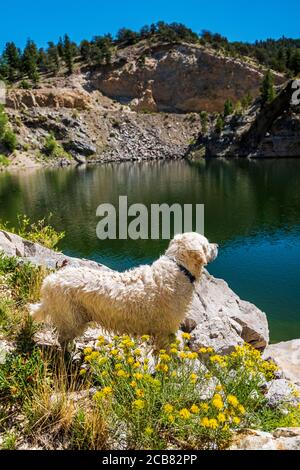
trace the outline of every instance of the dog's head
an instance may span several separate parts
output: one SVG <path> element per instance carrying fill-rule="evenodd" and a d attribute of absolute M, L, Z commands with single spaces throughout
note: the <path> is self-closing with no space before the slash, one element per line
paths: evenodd
<path fill-rule="evenodd" d="M 192 233 L 177 234 L 170 243 L 166 253 L 166 255 L 175 259 L 179 263 L 186 267 L 190 272 L 196 276 L 200 274 L 202 267 L 206 265 L 217 257 L 218 253 L 218 245 L 210 243 L 207 238 L 197 233 L 191 232 Z"/>

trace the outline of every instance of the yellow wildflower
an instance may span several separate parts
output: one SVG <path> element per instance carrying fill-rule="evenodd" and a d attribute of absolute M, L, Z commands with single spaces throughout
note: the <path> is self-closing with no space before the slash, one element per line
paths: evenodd
<path fill-rule="evenodd" d="M 112 349 L 110 352 L 111 355 L 114 356 L 118 355 L 118 351 L 119 353 L 118 349 Z"/>
<path fill-rule="evenodd" d="M 240 424 L 241 421 L 239 417 L 233 417 L 232 422 L 236 425 Z"/>
<path fill-rule="evenodd" d="M 217 418 L 220 423 L 224 423 L 226 420 L 226 416 L 225 414 L 221 412 L 221 413 L 218 414 Z"/>
<path fill-rule="evenodd" d="M 197 405 L 193 404 L 190 409 L 190 411 L 194 414 L 198 414 L 200 410 L 200 409 Z"/>
<path fill-rule="evenodd" d="M 196 360 L 198 357 L 198 356 L 197 352 L 191 352 L 187 353 L 187 358 L 192 360 Z"/>
<path fill-rule="evenodd" d="M 134 363 L 134 358 L 133 357 L 129 357 L 127 360 L 127 363 L 130 365 Z"/>
<path fill-rule="evenodd" d="M 165 372 L 165 373 L 168 372 L 169 367 L 168 366 L 167 364 L 160 363 L 156 365 L 155 369 L 158 371 Z"/>
<path fill-rule="evenodd" d="M 135 388 L 137 386 L 137 382 L 135 381 L 131 381 L 130 384 L 131 387 Z"/>
<path fill-rule="evenodd" d="M 121 363 L 117 363 L 115 366 L 115 369 L 118 370 L 122 369 L 123 365 Z"/>
<path fill-rule="evenodd" d="M 193 372 L 190 376 L 191 383 L 196 383 L 197 379 L 198 379 L 198 375 L 194 373 Z"/>
<path fill-rule="evenodd" d="M 150 336 L 148 335 L 143 335 L 141 338 L 142 341 L 145 342 L 149 340 L 150 338 Z"/>
<path fill-rule="evenodd" d="M 134 376 L 137 380 L 141 380 L 143 378 L 143 374 L 139 373 L 132 374 L 134 375 Z"/>
<path fill-rule="evenodd" d="M 182 359 L 184 359 L 188 356 L 187 355 L 184 351 L 180 351 L 178 354 L 178 357 Z"/>
<path fill-rule="evenodd" d="M 88 348 L 85 348 L 83 352 L 84 352 L 84 355 L 90 355 L 93 351 L 94 350 L 90 347 L 86 347 Z"/>
<path fill-rule="evenodd" d="M 175 371 L 174 370 L 171 374 L 171 377 L 176 377 L 177 376 L 177 372 Z"/>
<path fill-rule="evenodd" d="M 190 412 L 187 408 L 184 408 L 179 411 L 179 413 L 180 417 L 184 419 L 189 419 L 191 417 L 191 413 Z"/>
<path fill-rule="evenodd" d="M 207 348 L 202 347 L 202 348 L 199 349 L 199 353 L 202 354 L 206 354 L 207 352 Z"/>
<path fill-rule="evenodd" d="M 139 368 L 141 365 L 142 364 L 138 361 L 137 361 L 133 364 L 133 368 Z"/>
<path fill-rule="evenodd" d="M 160 355 L 160 360 L 165 362 L 169 362 L 171 359 L 171 357 L 167 354 L 165 353 Z"/>
<path fill-rule="evenodd" d="M 239 405 L 238 408 L 238 409 L 240 413 L 241 414 L 245 414 L 245 409 L 243 405 Z"/>
<path fill-rule="evenodd" d="M 222 385 L 217 385 L 215 390 L 218 392 L 222 391 L 223 389 Z"/>
<path fill-rule="evenodd" d="M 122 370 L 118 370 L 117 372 L 117 376 L 120 377 L 127 377 L 128 375 L 125 371 L 121 369 Z"/>
<path fill-rule="evenodd" d="M 133 406 L 138 410 L 142 410 L 145 406 L 145 401 L 140 399 L 136 399 L 138 400 L 133 401 Z"/>
<path fill-rule="evenodd" d="M 171 354 L 177 354 L 177 348 L 171 348 L 170 351 Z"/>
<path fill-rule="evenodd" d="M 175 419 L 175 417 L 174 416 L 170 414 L 169 416 L 168 414 L 168 420 L 170 423 L 174 423 Z"/>
<path fill-rule="evenodd" d="M 220 410 L 222 409 L 224 405 L 223 406 L 223 401 L 221 395 L 217 394 L 213 397 L 212 401 L 212 405 L 216 408 Z"/>
<path fill-rule="evenodd" d="M 185 333 L 185 331 L 182 335 L 182 338 L 187 340 L 191 339 L 191 335 L 189 333 Z"/>
<path fill-rule="evenodd" d="M 209 427 L 209 423 L 210 419 L 209 421 L 208 417 L 203 417 L 205 418 L 202 418 L 200 422 L 201 426 L 205 427 Z"/>
<path fill-rule="evenodd" d="M 137 389 L 136 391 L 136 395 L 139 397 L 143 397 L 144 395 L 144 391 L 141 389 Z"/>
<path fill-rule="evenodd" d="M 229 404 L 234 407 L 237 407 L 239 404 L 237 397 L 233 395 L 229 395 L 228 394 L 227 399 L 228 404 Z"/>
<path fill-rule="evenodd" d="M 87 370 L 83 368 L 83 369 L 80 370 L 79 374 L 82 376 L 86 374 L 87 372 Z"/>
<path fill-rule="evenodd" d="M 217 420 L 213 418 L 209 420 L 209 427 L 212 429 L 217 429 L 219 425 Z"/>
<path fill-rule="evenodd" d="M 209 409 L 209 405 L 206 403 L 201 403 L 200 405 L 200 409 L 205 412 L 207 412 Z"/>
<path fill-rule="evenodd" d="M 152 428 L 148 426 L 148 427 L 145 428 L 145 434 L 150 436 L 151 435 L 152 435 L 154 431 L 153 428 Z"/>
<path fill-rule="evenodd" d="M 172 413 L 173 409 L 174 409 L 172 405 L 171 404 L 167 404 L 165 405 L 164 406 L 164 411 L 168 414 Z"/>

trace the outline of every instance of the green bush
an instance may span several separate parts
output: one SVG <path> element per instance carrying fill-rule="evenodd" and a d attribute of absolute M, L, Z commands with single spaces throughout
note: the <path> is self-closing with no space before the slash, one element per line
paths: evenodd
<path fill-rule="evenodd" d="M 30 83 L 26 80 L 22 80 L 20 83 L 20 88 L 25 89 L 31 89 L 32 87 Z"/>
<path fill-rule="evenodd" d="M 0 104 L 0 142 L 2 141 L 2 137 L 3 138 L 6 131 L 8 122 L 8 118 L 5 112 L 4 107 L 4 106 Z"/>
<path fill-rule="evenodd" d="M 17 147 L 17 138 L 15 134 L 11 129 L 7 129 L 2 140 L 2 144 L 6 147 L 8 151 L 12 153 Z"/>
<path fill-rule="evenodd" d="M 10 153 L 11 152 L 12 152 L 16 149 L 17 145 L 17 139 L 15 134 L 9 126 L 9 121 L 6 113 L 4 109 L 3 105 L 0 105 L 0 143 L 4 145 Z"/>
<path fill-rule="evenodd" d="M 0 167 L 3 166 L 5 167 L 9 165 L 10 163 L 9 159 L 4 155 L 0 154 Z"/>
<path fill-rule="evenodd" d="M 36 222 L 31 222 L 29 218 L 25 215 L 22 216 L 20 215 L 17 216 L 17 223 L 16 227 L 11 227 L 8 223 L 4 223 L 0 221 L 0 229 L 9 231 L 18 235 L 26 239 L 34 242 L 39 243 L 47 248 L 54 249 L 61 239 L 64 238 L 65 234 L 64 232 L 58 232 L 49 224 L 52 214 L 50 214 L 46 220 L 46 218 L 39 220 Z"/>
<path fill-rule="evenodd" d="M 64 149 L 57 141 L 55 137 L 51 132 L 46 138 L 44 144 L 43 152 L 49 157 L 54 158 L 65 158 L 70 159 L 70 156 Z"/>

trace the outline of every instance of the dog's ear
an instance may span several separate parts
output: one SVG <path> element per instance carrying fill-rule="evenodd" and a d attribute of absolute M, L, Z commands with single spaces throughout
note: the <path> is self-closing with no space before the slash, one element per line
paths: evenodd
<path fill-rule="evenodd" d="M 208 260 L 207 256 L 203 247 L 196 249 L 194 251 L 194 249 L 183 251 L 183 258 L 184 260 L 186 265 L 192 266 L 196 268 L 200 266 L 205 266 L 208 264 Z"/>

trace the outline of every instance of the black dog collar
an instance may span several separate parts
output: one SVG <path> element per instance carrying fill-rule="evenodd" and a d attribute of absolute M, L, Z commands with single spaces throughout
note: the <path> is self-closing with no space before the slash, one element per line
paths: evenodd
<path fill-rule="evenodd" d="M 193 285 L 196 280 L 196 278 L 186 267 L 179 263 L 173 258 L 168 258 L 172 261 L 177 265 L 180 270 L 180 271 L 184 273 L 191 283 Z"/>

